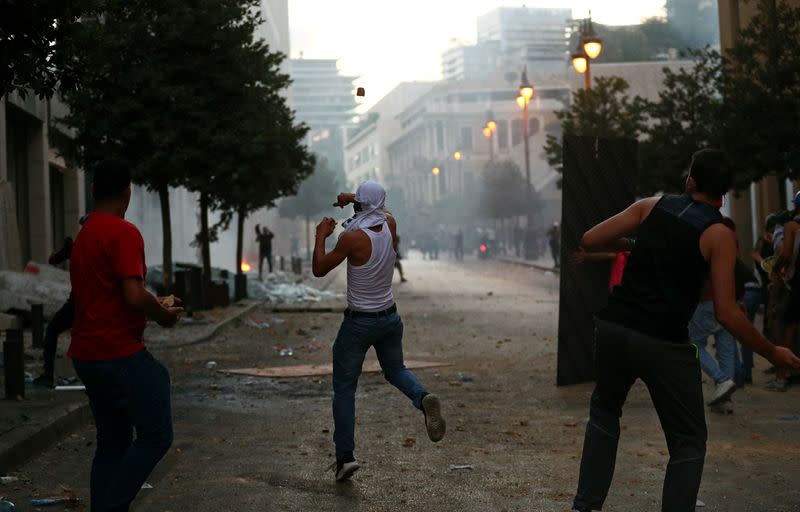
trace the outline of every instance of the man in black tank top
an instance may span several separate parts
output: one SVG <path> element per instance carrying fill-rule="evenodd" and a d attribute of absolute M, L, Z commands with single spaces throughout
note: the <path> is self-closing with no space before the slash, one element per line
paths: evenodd
<path fill-rule="evenodd" d="M 735 234 L 721 223 L 720 209 L 723 196 L 732 185 L 732 174 L 724 154 L 718 150 L 705 149 L 693 154 L 686 194 L 644 199 L 585 233 L 581 240 L 581 248 L 590 251 L 632 251 L 621 285 L 614 289 L 606 309 L 598 314 L 595 332 L 595 359 L 597 382 L 590 404 L 590 417 L 586 432 L 577 494 L 572 508 L 579 512 L 601 510 L 611 484 L 620 432 L 619 420 L 628 392 L 636 380 L 641 378 L 647 386 L 665 434 L 670 454 L 662 497 L 662 512 L 689 512 L 694 510 L 703 468 L 707 436 L 700 369 L 695 348 L 688 341 L 687 325 L 698 302 L 704 280 L 710 273 L 716 319 L 739 340 L 780 367 L 800 367 L 800 361 L 790 350 L 772 345 L 752 325 L 737 306 L 735 299 L 734 270 L 737 254 Z M 635 247 L 627 237 L 634 235 L 636 239 Z"/>

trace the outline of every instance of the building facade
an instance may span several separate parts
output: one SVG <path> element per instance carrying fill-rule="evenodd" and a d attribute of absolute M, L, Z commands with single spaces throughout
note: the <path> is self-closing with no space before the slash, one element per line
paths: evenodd
<path fill-rule="evenodd" d="M 86 195 L 84 175 L 80 170 L 71 168 L 59 157 L 50 140 L 53 129 L 50 125 L 51 116 L 58 116 L 64 108 L 57 98 L 47 101 L 30 94 L 23 98 L 15 93 L 0 99 L 0 269 L 21 270 L 28 261 L 46 262 L 51 252 L 60 246 L 67 235 L 74 238 L 79 226 L 79 220 L 86 208 Z"/>

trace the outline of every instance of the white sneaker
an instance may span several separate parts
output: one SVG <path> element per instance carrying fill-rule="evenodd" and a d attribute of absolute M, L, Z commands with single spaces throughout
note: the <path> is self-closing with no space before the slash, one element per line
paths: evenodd
<path fill-rule="evenodd" d="M 713 397 L 709 403 L 708 401 L 708 405 L 715 405 L 719 403 L 727 400 L 736 390 L 736 384 L 732 379 L 728 379 L 728 380 L 718 383 L 715 390 Z"/>
<path fill-rule="evenodd" d="M 336 481 L 339 482 L 345 481 L 350 479 L 353 475 L 360 467 L 359 463 L 355 461 L 350 462 L 346 462 L 341 465 L 334 463 L 335 467 L 336 475 Z"/>

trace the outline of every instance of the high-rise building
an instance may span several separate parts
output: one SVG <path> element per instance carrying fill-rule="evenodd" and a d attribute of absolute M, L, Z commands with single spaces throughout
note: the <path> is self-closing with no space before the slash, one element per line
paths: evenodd
<path fill-rule="evenodd" d="M 572 15 L 570 8 L 501 7 L 478 18 L 477 25 L 478 44 L 493 41 L 499 42 L 501 54 L 504 60 L 504 69 L 519 69 L 524 65 L 528 65 L 529 73 L 534 78 L 565 73 L 568 65 L 568 39 L 570 22 Z"/>
<path fill-rule="evenodd" d="M 701 48 L 707 45 L 714 47 L 718 46 L 720 41 L 720 32 L 717 0 L 666 0 L 666 7 L 667 19 L 680 41 L 681 48 Z"/>
<path fill-rule="evenodd" d="M 444 80 L 478 80 L 501 69 L 502 61 L 499 41 L 491 40 L 476 44 L 461 44 L 451 47 L 442 54 L 442 72 Z"/>
<path fill-rule="evenodd" d="M 335 171 L 344 171 L 344 129 L 352 124 L 355 113 L 356 103 L 353 82 L 357 77 L 341 75 L 335 59 L 291 59 L 291 75 L 293 82 L 290 88 L 290 103 L 295 112 L 296 120 L 307 124 L 310 128 L 308 144 L 311 150 L 319 156 L 327 159 L 330 168 Z"/>

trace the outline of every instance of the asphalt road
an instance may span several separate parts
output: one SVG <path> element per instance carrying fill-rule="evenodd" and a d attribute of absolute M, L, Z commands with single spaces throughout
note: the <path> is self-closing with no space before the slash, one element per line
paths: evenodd
<path fill-rule="evenodd" d="M 409 283 L 397 285 L 397 300 L 406 327 L 405 350 L 407 359 L 439 362 L 448 366 L 417 371 L 424 384 L 442 397 L 449 433 L 440 444 L 427 441 L 422 418 L 405 397 L 376 374 L 362 376 L 357 399 L 357 457 L 364 465 L 351 483 L 337 485 L 327 467 L 333 460 L 330 377 L 282 379 L 230 376 L 206 369 L 206 362 L 215 360 L 218 369 L 327 363 L 340 318 L 341 301 L 314 306 L 333 308 L 334 312 L 273 313 L 268 306 L 257 308 L 248 319 L 272 324 L 263 330 L 239 321 L 204 344 L 176 348 L 150 347 L 172 370 L 176 444 L 148 481 L 155 489 L 142 492 L 133 507 L 137 512 L 286 511 L 568 511 L 574 494 L 591 384 L 555 388 L 556 331 L 558 310 L 556 277 L 531 269 L 496 262 L 406 261 Z M 734 415 L 709 415 L 710 441 L 701 497 L 708 511 L 799 511 L 800 505 L 800 422 L 780 418 L 800 413 L 800 389 L 777 395 L 762 390 L 764 361 L 759 361 L 755 385 L 734 394 Z M 667 459 L 665 443 L 644 385 L 636 384 L 626 406 L 615 480 L 605 510 L 637 512 L 660 509 L 661 484 Z M 20 469 L 21 485 L 0 487 L 24 511 L 29 498 L 57 494 L 60 483 L 87 497 L 94 432 L 89 425 Z M 294 356 L 280 357 L 279 348 L 293 346 Z M 340 277 L 331 288 L 344 290 Z M 453 469 L 452 465 L 468 465 L 472 469 Z M 461 383 L 459 375 L 474 379 Z"/>

